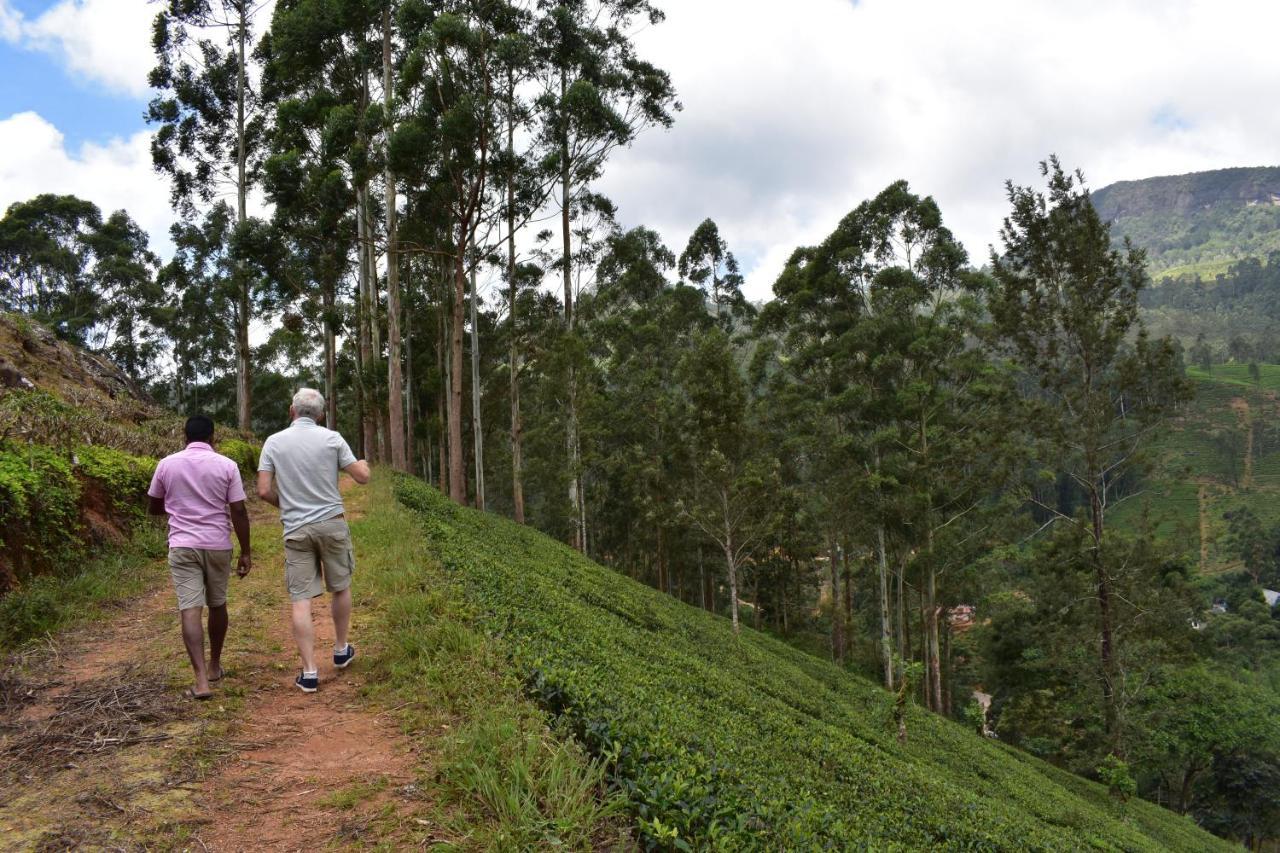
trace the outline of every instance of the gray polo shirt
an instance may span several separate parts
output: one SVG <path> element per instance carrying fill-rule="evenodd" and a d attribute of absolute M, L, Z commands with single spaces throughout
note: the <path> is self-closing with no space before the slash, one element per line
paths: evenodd
<path fill-rule="evenodd" d="M 258 471 L 273 472 L 280 501 L 281 518 L 286 536 L 304 525 L 333 518 L 345 511 L 338 487 L 338 471 L 358 461 L 349 446 L 339 433 L 320 426 L 311 418 L 297 417 L 289 428 L 271 435 L 262 446 Z"/>

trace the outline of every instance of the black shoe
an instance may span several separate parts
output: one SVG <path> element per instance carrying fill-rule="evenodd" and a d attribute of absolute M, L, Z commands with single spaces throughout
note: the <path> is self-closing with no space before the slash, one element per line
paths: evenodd
<path fill-rule="evenodd" d="M 356 654 L 355 648 L 352 644 L 348 643 L 342 653 L 334 652 L 333 661 L 336 668 L 341 669 L 345 668 L 353 661 Z"/>
<path fill-rule="evenodd" d="M 299 689 L 305 693 L 317 693 L 319 680 L 317 676 L 308 677 L 301 673 L 295 680 L 295 684 Z"/>

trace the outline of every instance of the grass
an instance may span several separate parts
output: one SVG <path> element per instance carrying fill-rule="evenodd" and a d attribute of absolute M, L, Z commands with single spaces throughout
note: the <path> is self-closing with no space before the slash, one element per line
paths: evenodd
<path fill-rule="evenodd" d="M 726 620 L 691 607 L 596 564 L 534 530 L 456 506 L 421 481 L 402 478 L 396 493 L 418 516 L 429 552 L 454 581 L 443 588 L 406 575 L 392 597 L 399 623 L 427 642 L 412 655 L 423 662 L 423 672 L 398 672 L 456 691 L 448 672 L 457 659 L 479 661 L 502 652 L 542 706 L 604 763 L 613 789 L 623 796 L 644 844 L 661 849 L 1005 849 L 1195 850 L 1232 849 L 1183 818 L 1147 802 L 1118 803 L 1102 788 L 914 707 L 908 713 L 908 743 L 900 744 L 894 736 L 891 695 L 865 680 L 748 628 L 735 639 Z M 487 636 L 440 619 L 442 591 L 460 589 Z M 482 740 L 486 755 L 499 754 L 494 744 Z"/>
<path fill-rule="evenodd" d="M 164 566 L 156 562 L 167 553 L 163 527 L 152 523 L 136 525 L 128 543 L 121 549 L 103 551 L 59 573 L 35 576 L 0 599 L 0 655 L 32 641 L 73 625 L 99 618 L 114 604 L 134 597 L 156 582 Z"/>
<path fill-rule="evenodd" d="M 368 515 L 351 523 L 358 546 L 358 606 L 372 610 L 366 631 L 378 634 L 381 644 L 373 659 L 379 703 L 400 708 L 406 730 L 436 754 L 434 786 L 443 800 L 439 818 L 453 837 L 468 839 L 462 846 L 468 849 L 597 849 L 625 839 L 620 800 L 605 791 L 603 767 L 591 761 L 577 742 L 550 727 L 547 715 L 525 695 L 519 675 L 497 643 L 480 630 L 478 613 L 466 603 L 462 590 L 432 555 L 418 519 L 392 499 L 390 478 L 380 472 L 372 482 Z"/>

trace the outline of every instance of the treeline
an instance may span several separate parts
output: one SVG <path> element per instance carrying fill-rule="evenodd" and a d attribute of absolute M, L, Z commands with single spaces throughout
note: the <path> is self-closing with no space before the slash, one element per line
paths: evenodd
<path fill-rule="evenodd" d="M 366 457 L 421 474 L 458 502 L 513 516 L 683 600 L 809 643 L 942 714 L 965 715 L 976 687 L 991 693 L 999 735 L 1058 763 L 1184 810 L 1236 837 L 1275 837 L 1280 803 L 1260 805 L 1241 774 L 1274 765 L 1280 746 L 1274 695 L 1259 684 L 1280 645 L 1255 619 L 1253 645 L 1241 656 L 1234 613 L 1200 630 L 1210 603 L 1185 562 L 1169 554 L 1150 530 L 1117 530 L 1108 520 L 1118 500 L 1138 494 L 1149 437 L 1190 395 L 1177 346 L 1145 333 L 1138 306 L 1147 281 L 1141 252 L 1117 250 L 1079 181 L 1050 159 L 1044 189 L 1009 186 L 1010 210 L 988 272 L 975 271 L 932 200 L 897 182 L 847 215 L 820 245 L 796 249 L 763 306 L 747 302 L 734 253 L 710 218 L 676 252 L 649 228 L 619 229 L 613 204 L 595 190 L 611 153 L 647 127 L 669 125 L 678 107 L 668 75 L 638 57 L 629 31 L 662 20 L 647 2 L 278 2 L 271 22 L 256 20 L 250 2 L 171 2 L 156 20 L 155 162 L 174 182 L 175 256 L 162 266 L 145 249 L 97 249 L 100 213 L 69 221 L 57 211 L 83 203 L 51 196 L 13 207 L 0 224 L 0 299 L 93 346 L 146 348 L 123 365 L 179 409 L 202 409 L 260 432 L 280 427 L 291 389 L 306 381 L 326 391 L 329 423 L 354 437 Z M 1253 734 L 1219 749 L 1173 712 L 1196 690 L 1222 697 Z M 106 312 L 132 307 L 128 324 Z M 259 196 L 270 216 L 248 214 Z"/>
<path fill-rule="evenodd" d="M 1226 271 L 1208 281 L 1199 275 L 1167 277 L 1143 294 L 1142 304 L 1150 316 L 1153 327 L 1176 336 L 1186 349 L 1188 362 L 1207 370 L 1215 363 L 1280 363 L 1280 253 L 1272 253 L 1264 258 L 1248 258 L 1231 264 Z"/>

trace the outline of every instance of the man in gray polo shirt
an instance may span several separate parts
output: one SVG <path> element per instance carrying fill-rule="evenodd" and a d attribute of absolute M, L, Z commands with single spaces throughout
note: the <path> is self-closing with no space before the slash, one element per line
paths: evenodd
<path fill-rule="evenodd" d="M 292 632 L 302 660 L 302 673 L 294 682 L 303 692 L 314 693 L 318 687 L 318 670 L 315 660 L 311 600 L 329 589 L 335 633 L 334 665 L 344 669 L 355 656 L 355 648 L 347 641 L 352 609 L 350 586 L 354 563 L 351 539 L 338 486 L 338 471 L 346 471 L 359 485 L 369 482 L 370 470 L 366 461 L 357 460 L 341 434 L 318 425 L 325 413 L 325 402 L 318 390 L 303 388 L 294 395 L 290 411 L 291 427 L 270 436 L 262 446 L 256 490 L 261 499 L 280 508 L 284 533 L 286 585 L 290 596 Z"/>

